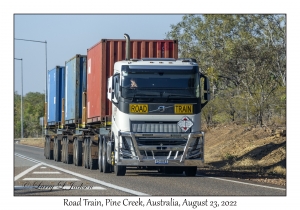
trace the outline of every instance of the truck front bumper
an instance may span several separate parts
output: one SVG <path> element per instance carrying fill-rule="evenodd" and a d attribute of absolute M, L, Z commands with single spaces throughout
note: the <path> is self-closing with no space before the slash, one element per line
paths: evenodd
<path fill-rule="evenodd" d="M 119 134 L 120 140 L 123 137 L 130 137 L 132 143 L 133 149 L 124 155 L 126 151 L 122 150 L 120 146 L 120 141 L 118 141 L 118 146 L 119 150 L 116 165 L 131 166 L 204 166 L 204 132 L 190 133 L 182 133 L 178 134 L 172 133 L 144 133 L 122 132 L 120 130 Z M 157 138 L 171 139 L 176 138 L 182 138 L 187 140 L 185 145 L 165 145 L 161 146 L 153 145 L 138 145 L 137 138 L 148 138 L 146 137 Z M 160 152 L 163 151 L 169 155 L 161 156 L 157 156 L 155 152 Z M 151 155 L 146 155 L 150 153 Z"/>

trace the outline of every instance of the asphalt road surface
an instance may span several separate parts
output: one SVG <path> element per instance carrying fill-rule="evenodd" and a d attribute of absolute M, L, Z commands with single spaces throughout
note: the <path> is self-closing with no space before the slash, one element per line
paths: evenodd
<path fill-rule="evenodd" d="M 132 169 L 128 169 L 124 177 L 118 177 L 113 173 L 104 174 L 96 170 L 87 169 L 70 164 L 68 165 L 61 162 L 57 162 L 45 159 L 43 149 L 23 145 L 15 144 L 14 151 L 14 196 L 111 196 L 206 196 L 286 196 L 286 188 L 281 186 L 251 182 L 232 178 L 212 177 L 201 175 L 201 170 L 198 170 L 196 177 L 186 177 L 184 174 L 180 175 L 171 175 L 159 173 L 156 171 L 149 171 Z"/>

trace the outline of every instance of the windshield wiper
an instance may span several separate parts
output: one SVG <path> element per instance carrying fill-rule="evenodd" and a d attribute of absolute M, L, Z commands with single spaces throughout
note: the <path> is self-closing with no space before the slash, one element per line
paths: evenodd
<path fill-rule="evenodd" d="M 144 94 L 140 93 L 138 94 L 134 94 L 132 98 L 132 102 L 136 97 L 140 96 L 149 97 L 153 96 L 157 96 L 159 95 L 148 94 Z M 150 99 L 149 98 L 149 100 L 150 100 Z"/>
<path fill-rule="evenodd" d="M 169 94 L 167 97 L 166 102 L 169 100 L 182 100 L 182 98 L 176 98 L 178 97 L 189 98 L 193 98 L 193 96 L 180 94 Z M 169 97 L 177 97 L 175 98 L 169 99 L 171 98 Z"/>

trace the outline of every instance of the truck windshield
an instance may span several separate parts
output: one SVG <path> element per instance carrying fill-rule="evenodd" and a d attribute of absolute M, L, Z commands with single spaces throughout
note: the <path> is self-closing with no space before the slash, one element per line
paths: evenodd
<path fill-rule="evenodd" d="M 122 98 L 143 97 L 152 97 L 175 98 L 199 98 L 199 77 L 197 73 L 191 73 L 193 72 L 185 73 L 158 72 L 150 73 L 137 73 L 123 72 L 121 80 Z"/>

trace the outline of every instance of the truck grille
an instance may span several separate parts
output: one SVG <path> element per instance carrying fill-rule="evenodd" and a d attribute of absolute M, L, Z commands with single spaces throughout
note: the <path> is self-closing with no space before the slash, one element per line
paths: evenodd
<path fill-rule="evenodd" d="M 190 128 L 187 132 L 184 132 L 178 127 L 177 122 L 132 122 L 131 124 L 131 128 L 132 132 L 139 133 L 145 133 L 149 132 L 154 133 L 188 133 L 190 132 Z"/>

